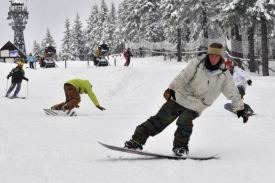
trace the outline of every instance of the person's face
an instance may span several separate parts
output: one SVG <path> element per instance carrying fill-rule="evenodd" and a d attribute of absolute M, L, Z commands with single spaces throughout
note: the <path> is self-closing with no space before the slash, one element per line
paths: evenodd
<path fill-rule="evenodd" d="M 221 56 L 219 55 L 217 55 L 209 54 L 209 57 L 211 65 L 215 66 L 220 60 Z"/>

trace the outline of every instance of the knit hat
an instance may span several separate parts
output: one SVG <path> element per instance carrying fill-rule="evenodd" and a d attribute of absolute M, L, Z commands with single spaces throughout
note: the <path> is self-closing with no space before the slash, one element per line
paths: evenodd
<path fill-rule="evenodd" d="M 208 48 L 207 54 L 220 55 L 223 59 L 223 45 L 219 43 L 211 43 L 209 47 Z"/>

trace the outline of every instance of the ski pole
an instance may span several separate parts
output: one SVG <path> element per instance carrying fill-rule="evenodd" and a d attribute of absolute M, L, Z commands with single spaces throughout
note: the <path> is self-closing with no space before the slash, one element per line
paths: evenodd
<path fill-rule="evenodd" d="M 27 98 L 28 96 L 28 80 L 27 82 Z"/>
<path fill-rule="evenodd" d="M 8 84 L 8 80 L 7 78 L 6 90 L 7 91 Z"/>

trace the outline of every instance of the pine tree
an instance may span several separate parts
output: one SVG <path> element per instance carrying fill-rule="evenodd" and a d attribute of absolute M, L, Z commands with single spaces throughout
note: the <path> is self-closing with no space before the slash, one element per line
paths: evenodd
<path fill-rule="evenodd" d="M 123 29 L 125 29 L 123 32 L 125 40 L 134 42 L 138 41 L 142 38 L 144 38 L 144 35 L 141 35 L 140 26 L 140 21 L 141 15 L 137 14 L 138 13 L 134 11 L 138 11 L 139 7 L 138 6 L 138 0 L 124 0 L 122 7 L 123 9 L 123 13 L 120 15 L 123 20 Z"/>
<path fill-rule="evenodd" d="M 275 18 L 275 1 L 273 0 L 257 0 L 254 7 L 250 9 L 251 13 L 255 16 L 257 21 L 260 23 L 261 27 L 261 33 L 262 53 L 262 70 L 263 76 L 269 76 L 268 59 L 268 42 L 267 38 L 268 34 L 267 27 L 268 25 L 274 22 Z"/>
<path fill-rule="evenodd" d="M 48 45 L 46 44 L 52 44 L 54 46 L 56 44 L 52 36 L 51 35 L 49 28 L 47 28 L 46 36 L 43 40 L 42 42 L 42 46 L 44 46 L 44 47 Z"/>
<path fill-rule="evenodd" d="M 70 59 L 74 58 L 73 57 L 72 53 L 72 49 L 71 45 L 72 45 L 71 35 L 72 37 L 71 33 L 70 22 L 67 16 L 65 23 L 65 27 L 64 36 L 62 40 L 61 51 L 60 53 L 61 57 L 59 57 L 65 60 Z"/>
<path fill-rule="evenodd" d="M 33 55 L 37 55 L 35 54 L 38 53 L 41 49 L 40 45 L 38 44 L 40 43 L 37 43 L 36 39 L 33 44 L 33 48 L 32 51 Z"/>
<path fill-rule="evenodd" d="M 159 42 L 164 40 L 164 35 L 162 23 L 160 17 L 162 16 L 159 7 L 160 0 L 145 0 L 143 1 L 138 1 L 137 8 L 138 6 L 137 17 L 138 21 L 139 19 L 139 33 L 144 36 L 142 37 L 146 40 L 150 42 Z"/>
<path fill-rule="evenodd" d="M 99 12 L 98 5 L 96 4 L 93 6 L 92 6 L 90 14 L 88 20 L 86 20 L 87 24 L 87 26 L 85 30 L 85 37 L 86 47 L 87 49 L 89 54 L 91 54 L 94 50 L 95 45 L 99 38 L 98 37 L 100 30 L 98 24 L 99 26 Z"/>
<path fill-rule="evenodd" d="M 102 40 L 104 40 L 106 44 L 108 44 L 111 48 L 113 47 L 114 35 L 116 23 L 116 12 L 114 4 L 112 2 L 111 6 L 111 10 L 110 13 L 109 13 L 107 18 L 104 22 L 103 25 L 103 29 Z"/>
<path fill-rule="evenodd" d="M 83 60 L 84 58 L 85 41 L 84 38 L 82 27 L 82 23 L 81 23 L 79 14 L 77 12 L 76 18 L 74 22 L 74 25 L 72 29 L 72 48 L 73 52 L 72 53 L 75 59 L 78 59 Z"/>
<path fill-rule="evenodd" d="M 106 26 L 106 23 L 104 24 L 105 21 L 107 21 L 108 17 L 108 13 L 109 11 L 107 6 L 104 0 L 102 0 L 101 3 L 101 5 L 99 11 L 99 18 L 98 16 L 99 20 L 98 25 L 100 28 L 100 36 L 99 34 L 100 39 L 102 39 L 102 35 L 103 35 L 105 29 L 104 25 Z M 107 29 L 106 31 L 108 31 Z"/>
<path fill-rule="evenodd" d="M 125 30 L 124 25 L 125 20 L 123 18 L 123 4 L 121 3 L 118 7 L 116 21 L 116 27 L 114 31 L 114 42 L 113 44 L 115 48 L 114 52 L 116 53 L 120 53 L 123 52 L 124 48 L 124 34 Z"/>

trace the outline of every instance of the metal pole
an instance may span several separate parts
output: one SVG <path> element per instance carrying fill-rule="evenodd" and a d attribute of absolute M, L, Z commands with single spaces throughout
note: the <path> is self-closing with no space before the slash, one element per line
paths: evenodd
<path fill-rule="evenodd" d="M 27 82 L 27 97 L 28 95 L 28 80 Z"/>
<path fill-rule="evenodd" d="M 7 78 L 6 90 L 7 91 L 8 84 L 8 80 Z"/>

